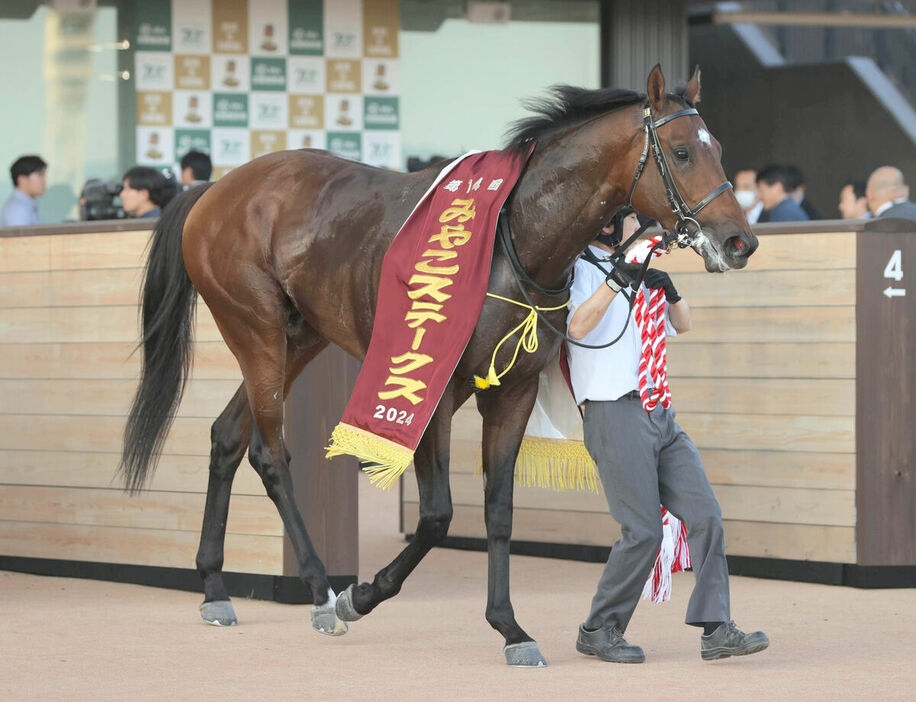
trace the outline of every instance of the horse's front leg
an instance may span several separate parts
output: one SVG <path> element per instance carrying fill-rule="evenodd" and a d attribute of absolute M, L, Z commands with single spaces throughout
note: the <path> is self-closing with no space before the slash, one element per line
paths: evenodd
<path fill-rule="evenodd" d="M 542 667 L 547 664 L 536 643 L 517 623 L 510 599 L 509 580 L 509 549 L 512 526 L 513 496 L 515 463 L 526 425 L 537 395 L 538 380 L 536 376 L 508 389 L 489 390 L 478 394 L 478 408 L 483 418 L 482 451 L 485 482 L 485 516 L 487 533 L 489 566 L 488 598 L 486 617 L 489 623 L 504 636 L 506 645 L 504 651 L 508 664 L 517 667 Z"/>
<path fill-rule="evenodd" d="M 337 616 L 344 621 L 353 621 L 370 612 L 380 603 L 398 593 L 404 581 L 428 552 L 446 536 L 453 513 L 448 475 L 451 421 L 454 408 L 466 399 L 467 393 L 457 401 L 449 387 L 444 394 L 414 455 L 414 463 L 419 492 L 419 517 L 415 537 L 391 563 L 377 573 L 372 583 L 352 584 L 336 601 Z"/>

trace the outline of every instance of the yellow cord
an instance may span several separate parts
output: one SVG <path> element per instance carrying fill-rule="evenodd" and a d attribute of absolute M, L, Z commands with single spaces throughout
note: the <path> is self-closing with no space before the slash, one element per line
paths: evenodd
<path fill-rule="evenodd" d="M 506 297 L 487 292 L 487 296 L 520 306 L 530 310 L 526 318 L 506 335 L 497 345 L 493 353 L 486 378 L 474 376 L 476 388 L 482 389 L 500 385 L 499 379 L 509 372 L 516 362 L 520 349 L 524 348 L 527 353 L 535 353 L 538 349 L 537 326 L 538 317 L 537 312 L 548 312 L 566 308 L 568 303 L 549 308 L 532 306 Z M 496 355 L 503 344 L 519 331 L 522 330 L 511 361 L 501 373 L 497 374 L 495 368 Z"/>

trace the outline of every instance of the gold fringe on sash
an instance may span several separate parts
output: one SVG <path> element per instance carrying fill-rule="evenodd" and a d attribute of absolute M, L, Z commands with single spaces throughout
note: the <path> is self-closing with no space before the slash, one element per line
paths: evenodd
<path fill-rule="evenodd" d="M 526 435 L 522 441 L 516 464 L 515 475 L 516 484 L 525 486 L 551 489 L 559 491 L 572 490 L 586 490 L 597 493 L 600 480 L 595 465 L 583 442 L 572 440 L 543 438 Z M 479 455 L 476 472 L 482 474 L 482 461 Z"/>
<path fill-rule="evenodd" d="M 369 475 L 371 483 L 389 491 L 413 459 L 413 451 L 396 443 L 373 434 L 365 430 L 340 422 L 333 431 L 330 444 L 326 449 L 326 458 L 342 455 L 352 455 L 363 461 L 371 464 L 367 466 L 362 466 L 362 470 Z"/>

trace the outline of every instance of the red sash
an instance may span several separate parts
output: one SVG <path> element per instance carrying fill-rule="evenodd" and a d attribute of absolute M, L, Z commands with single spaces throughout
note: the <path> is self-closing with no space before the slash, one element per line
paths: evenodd
<path fill-rule="evenodd" d="M 502 150 L 467 154 L 444 170 L 401 228 L 383 259 L 371 344 L 341 421 L 333 431 L 327 457 L 349 453 L 371 464 L 364 469 L 380 487 L 390 488 L 408 465 L 476 325 L 487 289 L 498 213 L 517 180 L 528 156 Z"/>

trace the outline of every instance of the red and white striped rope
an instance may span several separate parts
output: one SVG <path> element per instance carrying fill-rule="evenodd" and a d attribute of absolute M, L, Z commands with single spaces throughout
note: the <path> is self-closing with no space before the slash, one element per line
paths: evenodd
<path fill-rule="evenodd" d="M 639 289 L 634 302 L 634 316 L 641 335 L 641 355 L 638 373 L 639 391 L 644 409 L 651 413 L 660 402 L 665 409 L 671 406 L 671 394 L 668 379 L 666 357 L 665 304 L 664 291 L 659 289 L 649 290 L 648 299 L 643 289 Z M 647 252 L 659 239 L 653 237 L 630 253 L 629 260 L 635 263 L 641 263 Z M 656 250 L 653 255 L 658 256 L 662 254 L 662 250 Z M 651 378 L 653 388 L 649 383 Z"/>

